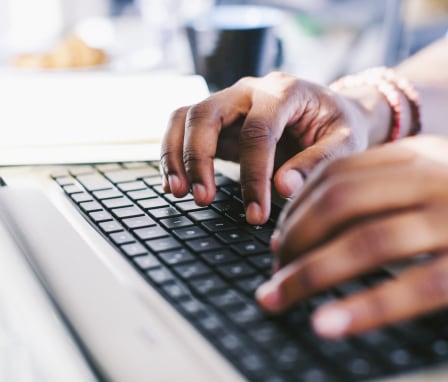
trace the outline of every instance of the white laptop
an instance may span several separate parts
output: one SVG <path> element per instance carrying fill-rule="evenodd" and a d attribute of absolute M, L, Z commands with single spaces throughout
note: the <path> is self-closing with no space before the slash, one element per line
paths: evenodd
<path fill-rule="evenodd" d="M 189 198 L 177 201 L 162 192 L 155 162 L 128 162 L 119 164 L 19 167 L 1 169 L 0 174 L 7 185 L 0 189 L 0 231 L 2 247 L 0 274 L 1 331 L 3 340 L 0 378 L 6 381 L 240 381 L 349 381 L 354 380 L 447 381 L 444 360 L 448 359 L 446 329 L 439 337 L 437 326 L 442 327 L 443 317 L 437 316 L 431 325 L 423 322 L 402 324 L 391 333 L 382 331 L 348 341 L 324 342 L 313 336 L 306 321 L 306 313 L 319 303 L 319 298 L 301 305 L 281 319 L 272 320 L 255 311 L 252 291 L 262 278 L 268 277 L 266 234 L 262 227 L 245 227 L 244 232 L 234 230 L 231 222 L 242 224 L 243 217 L 231 209 L 240 202 L 236 185 L 232 182 L 234 167 L 217 161 L 219 190 L 218 199 L 209 209 L 196 209 Z M 340 288 L 339 292 L 358 288 L 355 281 Z M 375 283 L 379 275 L 373 275 L 369 282 Z"/>
<path fill-rule="evenodd" d="M 406 323 L 345 341 L 322 341 L 311 332 L 308 320 L 311 311 L 322 302 L 372 285 L 385 276 L 379 273 L 346 284 L 297 306 L 288 315 L 275 319 L 264 315 L 253 299 L 253 290 L 270 275 L 269 237 L 275 218 L 262 228 L 245 225 L 238 182 L 238 167 L 224 162 L 216 162 L 218 191 L 216 202 L 203 210 L 193 203 L 190 195 L 178 201 L 162 191 L 156 163 L 135 160 L 158 160 L 159 145 L 149 136 L 143 144 L 115 146 L 123 140 L 121 119 L 131 114 L 120 108 L 124 100 L 111 96 L 107 102 L 120 117 L 114 120 L 103 102 L 100 115 L 108 115 L 108 121 L 96 120 L 95 146 L 84 140 L 86 135 L 66 136 L 63 129 L 53 136 L 51 132 L 60 127 L 60 122 L 72 109 L 51 116 L 49 134 L 60 146 L 45 147 L 47 140 L 32 129 L 31 135 L 18 132 L 34 123 L 44 127 L 41 110 L 46 104 L 34 86 L 51 89 L 52 99 L 57 101 L 59 89 L 86 89 L 71 75 L 61 82 L 21 77 L 9 85 L 15 92 L 4 92 L 3 105 L 16 98 L 15 107 L 0 114 L 9 131 L 1 149 L 0 164 L 10 164 L 62 162 L 98 162 L 94 164 L 58 166 L 46 165 L 1 167 L 0 174 L 7 186 L 0 187 L 0 350 L 0 381 L 30 381 L 164 381 L 304 381 L 309 382 L 382 380 L 417 381 L 448 381 L 445 363 L 448 358 L 447 320 L 443 314 L 416 322 Z M 101 76 L 83 78 L 89 85 L 86 97 L 72 99 L 82 110 L 68 121 L 73 126 L 81 124 L 88 133 L 87 110 L 97 97 L 110 89 L 123 89 L 116 96 L 126 97 L 137 86 L 142 93 L 131 106 L 134 139 L 140 143 L 146 134 L 146 98 L 157 102 L 157 87 L 145 94 L 151 85 L 167 78 L 109 77 Z M 200 91 L 173 100 L 168 91 L 158 95 L 170 108 L 205 93 Z M 20 107 L 21 87 L 29 85 L 27 106 Z M 162 117 L 150 131 L 158 136 L 165 123 Z M 105 158 L 117 160 L 122 162 L 105 163 Z M 114 135 L 105 134 L 113 126 Z M 78 146 L 69 145 L 74 139 Z"/>

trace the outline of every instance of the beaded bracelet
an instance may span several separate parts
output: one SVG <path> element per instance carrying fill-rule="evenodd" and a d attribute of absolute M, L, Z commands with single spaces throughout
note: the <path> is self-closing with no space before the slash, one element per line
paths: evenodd
<path fill-rule="evenodd" d="M 337 80 L 330 85 L 331 89 L 336 91 L 351 88 L 365 86 L 374 86 L 384 96 L 392 111 L 391 120 L 391 127 L 387 141 L 395 141 L 399 136 L 401 125 L 401 119 L 403 108 L 400 92 L 405 96 L 409 104 L 411 112 L 411 127 L 409 135 L 414 135 L 420 132 L 421 126 L 420 110 L 418 93 L 407 79 L 396 74 L 392 69 L 384 67 L 375 67 L 364 71 L 354 75 L 348 75 Z"/>

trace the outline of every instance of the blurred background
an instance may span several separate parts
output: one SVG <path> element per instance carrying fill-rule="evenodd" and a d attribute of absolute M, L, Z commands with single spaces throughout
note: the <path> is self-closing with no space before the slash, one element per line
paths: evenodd
<path fill-rule="evenodd" d="M 218 4 L 252 3 L 277 7 L 285 12 L 287 16 L 279 29 L 284 48 L 284 59 L 281 69 L 292 74 L 321 83 L 327 83 L 344 74 L 374 65 L 394 65 L 435 39 L 443 36 L 448 28 L 448 0 L 254 0 L 250 1 L 220 0 L 0 0 L 0 69 L 5 70 L 48 70 L 57 69 L 72 70 L 145 71 L 165 70 L 180 73 L 191 73 L 193 69 L 190 55 L 183 28 L 185 21 Z"/>

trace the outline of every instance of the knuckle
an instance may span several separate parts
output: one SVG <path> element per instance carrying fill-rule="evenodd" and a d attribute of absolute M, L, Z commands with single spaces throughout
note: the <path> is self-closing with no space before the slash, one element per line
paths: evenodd
<path fill-rule="evenodd" d="M 186 122 L 185 124 L 187 129 L 191 127 L 195 122 L 202 120 L 208 115 L 209 115 L 210 111 L 209 101 L 206 100 L 191 107 L 190 107 L 186 116 Z"/>
<path fill-rule="evenodd" d="M 368 265 L 375 263 L 381 263 L 389 260 L 391 256 L 390 249 L 390 244 L 394 239 L 392 232 L 378 223 L 369 223 L 353 228 L 351 231 L 350 238 L 348 244 L 348 251 L 351 256 L 357 259 L 361 259 Z"/>
<path fill-rule="evenodd" d="M 244 146 L 246 145 L 251 146 L 257 146 L 261 144 L 272 146 L 276 144 L 275 138 L 270 127 L 266 121 L 260 118 L 252 118 L 241 130 L 240 135 L 241 145 Z"/>
<path fill-rule="evenodd" d="M 185 117 L 188 112 L 188 111 L 190 108 L 189 106 L 186 106 L 173 110 L 170 115 L 169 120 L 171 124 L 176 123 L 184 122 L 185 121 Z"/>
<path fill-rule="evenodd" d="M 332 178 L 328 180 L 321 186 L 323 189 L 318 207 L 322 211 L 326 212 L 327 214 L 331 214 L 342 209 L 342 208 L 350 203 L 350 187 L 347 183 L 340 180 L 336 178 Z"/>
<path fill-rule="evenodd" d="M 427 274 L 422 278 L 421 282 L 415 285 L 415 292 L 419 298 L 423 300 L 423 301 L 428 300 L 443 301 L 448 302 L 448 276 L 446 266 L 443 268 L 439 268 L 431 264 L 427 270 Z"/>

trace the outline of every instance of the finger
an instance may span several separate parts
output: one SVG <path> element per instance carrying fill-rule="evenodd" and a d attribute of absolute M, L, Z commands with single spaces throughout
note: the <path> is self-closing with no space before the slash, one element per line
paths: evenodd
<path fill-rule="evenodd" d="M 382 265 L 388 264 L 423 253 L 433 252 L 448 248 L 448 229 L 445 224 L 448 211 L 448 205 L 439 205 L 433 207 L 382 217 L 372 222 L 368 222 L 357 225 L 327 244 L 294 261 L 274 275 L 257 293 L 257 297 L 264 308 L 272 312 L 283 311 L 299 301 L 316 293 L 377 268 Z M 276 300 L 276 305 L 270 302 Z M 276 299 L 270 295 L 277 295 Z"/>
<path fill-rule="evenodd" d="M 276 254 L 281 264 L 286 264 L 298 254 L 308 250 L 329 240 L 332 236 L 361 221 L 377 215 L 399 210 L 414 209 L 431 200 L 432 202 L 443 201 L 447 200 L 446 189 L 448 178 L 444 170 L 422 162 L 414 166 L 398 165 L 384 170 L 349 174 L 324 184 L 315 190 L 315 194 L 300 206 L 289 219 L 283 222 L 282 229 L 279 239 L 280 244 Z"/>
<path fill-rule="evenodd" d="M 242 190 L 243 199 L 246 207 L 246 216 L 249 223 L 254 224 L 262 224 L 266 222 L 269 216 L 270 210 L 270 202 L 271 182 L 273 171 L 275 152 L 277 142 L 281 135 L 283 127 L 286 123 L 279 113 L 270 113 L 267 115 L 263 109 L 270 103 L 270 99 L 264 102 L 255 104 L 249 113 L 241 130 L 240 137 L 240 179 Z"/>
<path fill-rule="evenodd" d="M 352 147 L 351 137 L 345 129 L 341 129 L 333 132 L 324 137 L 313 145 L 307 148 L 284 163 L 277 171 L 274 180 L 275 185 L 277 190 L 281 196 L 289 198 L 297 194 L 301 189 L 304 184 L 304 182 L 320 163 L 321 165 L 336 158 L 345 156 L 351 153 L 351 145 Z"/>
<path fill-rule="evenodd" d="M 284 222 L 297 208 L 300 205 L 311 196 L 319 185 L 334 178 L 339 178 L 341 174 L 347 175 L 351 173 L 358 173 L 388 166 L 401 165 L 411 165 L 416 159 L 417 155 L 414 151 L 395 144 L 388 144 L 370 149 L 364 153 L 354 154 L 349 157 L 338 159 L 328 163 L 324 162 L 320 165 L 316 166 L 316 170 L 310 174 L 308 179 L 300 193 L 297 197 L 285 206 L 279 218 L 277 226 L 279 227 L 283 226 Z"/>
<path fill-rule="evenodd" d="M 241 115 L 246 114 L 250 106 L 250 93 L 247 88 L 240 83 L 235 85 L 213 95 L 206 100 L 190 108 L 186 117 L 185 138 L 183 148 L 183 163 L 188 180 L 193 192 L 196 202 L 201 205 L 209 204 L 213 201 L 215 194 L 214 174 L 213 161 L 216 154 L 218 140 L 221 130 L 239 119 Z"/>
<path fill-rule="evenodd" d="M 171 191 L 175 196 L 180 197 L 184 196 L 188 191 L 188 183 L 183 164 L 183 149 L 185 122 L 186 117 L 189 107 L 184 107 L 173 112 L 170 118 L 167 131 L 162 142 L 160 166 L 163 174 L 164 184 L 164 188 L 166 192 Z"/>
<path fill-rule="evenodd" d="M 329 304 L 318 309 L 313 316 L 312 321 L 314 329 L 319 335 L 329 338 L 336 338 L 361 333 L 376 328 L 408 319 L 443 308 L 448 307 L 448 259 L 446 255 L 425 264 L 413 267 L 409 270 L 405 271 L 394 280 L 383 283 L 371 290 L 355 294 L 339 302 Z"/>

